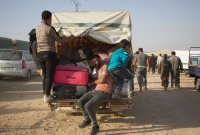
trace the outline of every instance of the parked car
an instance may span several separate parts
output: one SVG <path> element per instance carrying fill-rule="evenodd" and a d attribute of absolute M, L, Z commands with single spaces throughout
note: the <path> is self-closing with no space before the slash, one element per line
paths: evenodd
<path fill-rule="evenodd" d="M 37 69 L 35 64 L 29 51 L 22 50 L 10 49 L 0 49 L 0 79 L 2 79 L 4 77 L 23 77 L 27 80 L 29 80 L 33 75 L 37 75 Z"/>

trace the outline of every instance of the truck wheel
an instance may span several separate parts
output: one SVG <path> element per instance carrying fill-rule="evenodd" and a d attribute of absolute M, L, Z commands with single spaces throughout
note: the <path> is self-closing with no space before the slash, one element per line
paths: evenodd
<path fill-rule="evenodd" d="M 200 91 L 200 79 L 197 79 L 196 82 L 196 90 L 199 91 Z"/>

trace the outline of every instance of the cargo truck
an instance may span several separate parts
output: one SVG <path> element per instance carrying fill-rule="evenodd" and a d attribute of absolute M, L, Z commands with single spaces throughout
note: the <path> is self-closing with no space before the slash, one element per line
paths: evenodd
<path fill-rule="evenodd" d="M 189 73 L 190 74 L 194 77 L 194 83 L 196 90 L 200 91 L 200 47 L 190 47 L 189 52 L 189 68 L 188 66 L 189 70 L 188 69 Z M 194 53 L 191 53 L 192 52 Z"/>
<path fill-rule="evenodd" d="M 116 11 L 90 11 L 68 12 L 54 12 L 52 15 L 52 25 L 61 36 L 68 36 L 72 34 L 79 40 L 77 42 L 70 43 L 66 45 L 72 48 L 76 48 L 79 46 L 84 46 L 84 42 L 82 45 L 82 41 L 87 41 L 86 44 L 90 44 L 93 50 L 100 52 L 106 53 L 109 55 L 111 55 L 113 51 L 120 47 L 118 43 L 123 39 L 127 39 L 131 42 L 132 37 L 131 20 L 129 12 L 125 11 L 118 10 Z M 100 106 L 98 111 L 108 112 L 106 111 L 115 111 L 120 113 L 131 108 L 134 99 L 125 97 L 119 100 L 113 100 L 111 99 Z M 77 104 L 78 98 L 63 99 L 59 99 L 55 98 L 54 100 L 49 103 L 51 110 L 54 110 L 60 108 L 70 109 L 71 111 L 76 112 L 80 110 Z M 124 86 L 121 92 L 127 93 L 127 83 L 125 80 Z M 131 71 L 132 63 L 130 60 L 129 68 Z M 130 54 L 132 55 L 132 50 L 130 50 Z"/>

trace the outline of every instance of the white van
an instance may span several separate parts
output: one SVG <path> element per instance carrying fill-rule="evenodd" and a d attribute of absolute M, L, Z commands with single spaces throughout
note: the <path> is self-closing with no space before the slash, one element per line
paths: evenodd
<path fill-rule="evenodd" d="M 23 77 L 27 80 L 29 80 L 33 75 L 37 75 L 37 69 L 35 64 L 29 51 L 22 50 L 8 49 L 0 49 L 0 79 L 2 79 L 4 77 Z"/>

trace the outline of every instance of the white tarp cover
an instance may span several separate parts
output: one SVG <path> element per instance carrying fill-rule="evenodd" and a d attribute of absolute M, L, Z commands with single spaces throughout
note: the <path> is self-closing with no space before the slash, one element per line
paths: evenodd
<path fill-rule="evenodd" d="M 89 36 L 99 41 L 106 42 L 104 43 L 114 44 L 118 43 L 123 39 L 128 39 L 130 42 L 132 36 L 131 31 L 131 22 L 130 15 L 127 11 L 123 11 L 119 10 L 121 11 L 89 11 L 69 12 L 54 12 L 52 15 L 52 26 L 54 26 L 57 31 L 61 29 L 62 29 L 63 33 L 68 36 L 68 35 L 72 34 L 76 36 Z"/>

